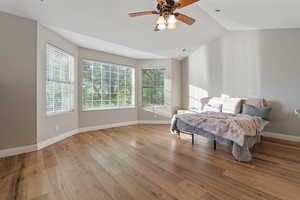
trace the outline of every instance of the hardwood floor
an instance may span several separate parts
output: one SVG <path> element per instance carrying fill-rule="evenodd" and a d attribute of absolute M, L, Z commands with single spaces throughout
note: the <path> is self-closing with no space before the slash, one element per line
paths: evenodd
<path fill-rule="evenodd" d="M 142 200 L 154 199 L 169 200 L 252 200 L 264 199 L 277 200 L 300 200 L 300 146 L 267 139 L 255 148 L 254 161 L 250 163 L 241 163 L 233 160 L 228 147 L 217 146 L 217 151 L 213 151 L 212 143 L 204 139 L 198 140 L 196 145 L 192 146 L 190 136 L 182 136 L 181 140 L 169 134 L 169 125 L 136 125 L 126 127 L 103 130 L 79 134 L 37 152 L 6 158 L 0 159 L 0 199 L 57 200 L 71 199 L 80 200 L 125 200 L 129 199 Z"/>

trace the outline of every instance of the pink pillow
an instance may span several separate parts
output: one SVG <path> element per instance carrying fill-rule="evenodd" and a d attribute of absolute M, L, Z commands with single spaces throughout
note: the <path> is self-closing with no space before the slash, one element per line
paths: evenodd
<path fill-rule="evenodd" d="M 209 100 L 213 97 L 204 97 L 200 99 L 201 106 L 201 110 L 203 110 L 205 105 L 209 104 Z"/>

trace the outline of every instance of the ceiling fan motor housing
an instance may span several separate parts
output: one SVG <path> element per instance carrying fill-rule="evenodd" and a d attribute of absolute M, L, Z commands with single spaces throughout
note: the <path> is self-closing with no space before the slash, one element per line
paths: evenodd
<path fill-rule="evenodd" d="M 167 0 L 167 4 L 171 6 L 174 6 L 175 3 L 174 0 Z"/>
<path fill-rule="evenodd" d="M 162 5 L 160 4 L 161 3 L 157 4 L 157 9 L 159 12 L 162 8 Z"/>
<path fill-rule="evenodd" d="M 172 0 L 167 0 L 167 3 L 165 4 L 161 2 L 162 3 L 157 4 L 157 9 L 159 12 L 161 16 L 168 17 L 170 14 L 171 16 L 176 9 L 175 4 L 176 3 Z"/>

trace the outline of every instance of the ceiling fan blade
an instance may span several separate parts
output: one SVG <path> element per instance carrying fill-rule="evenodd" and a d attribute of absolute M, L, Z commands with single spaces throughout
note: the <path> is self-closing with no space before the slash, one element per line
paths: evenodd
<path fill-rule="evenodd" d="M 131 13 L 127 14 L 132 17 L 142 16 L 147 15 L 160 14 L 156 11 L 145 11 L 143 12 L 139 12 Z"/>
<path fill-rule="evenodd" d="M 166 0 L 156 0 L 157 3 L 162 3 L 160 2 L 165 3 L 166 3 Z"/>
<path fill-rule="evenodd" d="M 183 14 L 179 13 L 175 13 L 176 19 L 189 25 L 190 25 L 194 24 L 196 20 Z"/>
<path fill-rule="evenodd" d="M 154 31 L 160 31 L 158 28 L 158 23 L 155 27 Z"/>
<path fill-rule="evenodd" d="M 200 1 L 198 0 L 180 0 L 177 4 L 176 8 L 177 7 L 178 8 L 182 8 L 190 5 L 194 3 Z"/>

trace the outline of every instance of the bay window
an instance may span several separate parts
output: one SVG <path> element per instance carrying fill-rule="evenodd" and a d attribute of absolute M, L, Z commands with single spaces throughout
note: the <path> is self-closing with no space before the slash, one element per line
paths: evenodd
<path fill-rule="evenodd" d="M 95 61 L 88 60 L 84 60 L 83 63 L 83 103 L 83 110 L 94 110 L 103 109 L 131 107 L 135 106 L 134 72 L 136 71 L 132 67 L 114 64 Z"/>

